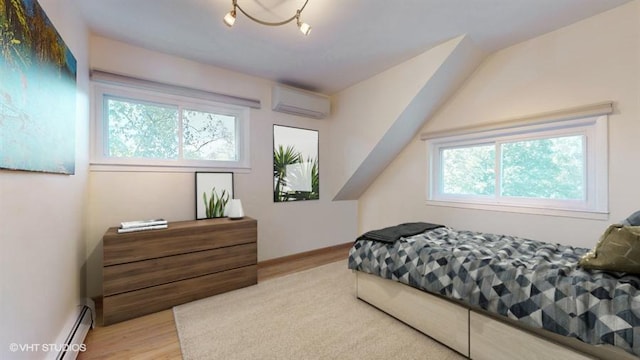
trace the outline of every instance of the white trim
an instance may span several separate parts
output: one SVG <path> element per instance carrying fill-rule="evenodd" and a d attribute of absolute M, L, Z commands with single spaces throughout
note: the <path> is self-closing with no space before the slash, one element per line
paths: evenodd
<path fill-rule="evenodd" d="M 556 209 L 545 207 L 534 207 L 492 204 L 488 204 L 464 202 L 448 201 L 426 200 L 426 205 L 443 207 L 458 208 L 502 212 L 516 213 L 531 214 L 547 216 L 562 217 L 577 218 L 595 220 L 609 220 L 608 212 L 570 210 Z"/>
<path fill-rule="evenodd" d="M 608 174 L 607 115 L 582 118 L 562 121 L 549 121 L 532 125 L 489 130 L 476 133 L 457 134 L 447 137 L 429 139 L 425 142 L 427 154 L 427 205 L 459 207 L 485 210 L 502 211 L 596 219 L 605 219 L 608 212 Z M 440 193 L 441 175 L 440 155 L 443 148 L 460 146 L 490 144 L 496 147 L 496 159 L 499 159 L 500 144 L 516 140 L 526 140 L 538 138 L 572 135 L 573 134 L 584 136 L 586 161 L 584 171 L 585 199 L 580 201 L 543 199 L 528 199 L 498 196 L 499 191 L 500 171 L 496 168 L 496 194 L 486 196 L 456 195 Z"/>
<path fill-rule="evenodd" d="M 247 168 L 219 167 L 205 166 L 200 167 L 188 166 L 189 165 L 181 166 L 178 165 L 174 166 L 138 165 L 122 164 L 113 164 L 91 163 L 89 167 L 89 172 L 145 172 L 168 173 L 192 173 L 198 171 L 232 172 L 237 173 L 249 173 L 251 169 Z"/>
<path fill-rule="evenodd" d="M 122 86 L 147 90 L 191 98 L 195 98 L 210 101 L 258 109 L 262 108 L 260 100 L 218 93 L 197 89 L 171 84 L 163 83 L 155 81 L 102 71 L 103 70 L 91 69 L 90 76 L 91 81 L 107 84 Z"/>
<path fill-rule="evenodd" d="M 105 165 L 115 167 L 121 166 L 128 167 L 124 171 L 129 171 L 133 167 L 144 169 L 155 168 L 154 172 L 159 169 L 176 168 L 215 169 L 219 171 L 220 169 L 247 170 L 251 168 L 250 157 L 250 124 L 249 120 L 250 112 L 249 108 L 235 105 L 224 104 L 206 100 L 189 98 L 180 95 L 161 93 L 151 90 L 136 88 L 131 88 L 105 83 L 93 83 L 91 88 L 92 96 L 91 147 L 91 158 L 90 163 L 93 167 L 97 165 Z M 174 160 L 125 158 L 111 157 L 105 156 L 106 134 L 103 121 L 104 113 L 104 100 L 106 96 L 170 105 L 175 105 L 179 108 L 187 108 L 191 110 L 206 111 L 234 116 L 238 119 L 236 132 L 238 148 L 238 160 L 232 161 L 192 160 L 184 159 Z"/>
<path fill-rule="evenodd" d="M 420 135 L 420 139 L 424 141 L 430 139 L 473 134 L 490 131 L 503 130 L 525 126 L 542 125 L 575 119 L 600 116 L 612 114 L 615 108 L 612 101 L 603 102 L 571 108 L 529 115 L 517 118 L 476 125 L 460 127 L 442 131 L 425 132 Z"/>

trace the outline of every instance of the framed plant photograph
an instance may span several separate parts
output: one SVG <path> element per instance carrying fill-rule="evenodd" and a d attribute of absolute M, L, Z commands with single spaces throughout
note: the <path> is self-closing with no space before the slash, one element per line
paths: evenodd
<path fill-rule="evenodd" d="M 274 202 L 283 202 L 319 199 L 319 131 L 278 125 L 274 125 L 273 130 L 274 147 L 273 152 Z"/>
<path fill-rule="evenodd" d="M 226 217 L 226 204 L 234 197 L 233 176 L 233 172 L 195 172 L 195 192 L 196 220 L 211 218 Z"/>

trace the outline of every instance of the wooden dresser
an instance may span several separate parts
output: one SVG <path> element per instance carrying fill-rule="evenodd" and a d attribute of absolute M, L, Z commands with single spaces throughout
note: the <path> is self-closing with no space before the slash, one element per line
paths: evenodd
<path fill-rule="evenodd" d="M 170 308 L 176 305 L 251 285 L 257 284 L 257 221 L 248 217 L 238 220 L 230 220 L 226 218 L 191 221 L 170 222 L 167 229 L 143 231 L 119 234 L 116 227 L 108 229 L 103 238 L 103 323 L 106 325 L 147 314 Z"/>

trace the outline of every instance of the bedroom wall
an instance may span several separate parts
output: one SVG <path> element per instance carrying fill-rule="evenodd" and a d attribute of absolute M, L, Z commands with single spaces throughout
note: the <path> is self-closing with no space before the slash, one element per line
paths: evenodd
<path fill-rule="evenodd" d="M 464 35 L 445 42 L 410 59 L 345 89 L 334 95 L 335 110 L 331 122 L 331 137 L 335 140 L 331 153 L 331 166 L 336 170 L 331 179 L 331 196 L 337 194 L 357 171 L 363 162 L 411 103 L 436 73 L 450 57 L 463 40 Z"/>
<path fill-rule="evenodd" d="M 88 31 L 72 0 L 38 0 L 40 4 L 76 58 L 78 68 L 77 79 L 76 126 L 76 175 L 59 175 L 29 172 L 0 170 L 0 359 L 25 359 L 42 358 L 46 355 L 40 351 L 14 352 L 9 351 L 9 344 L 58 344 L 70 330 L 70 321 L 75 320 L 76 308 L 80 303 L 84 281 L 85 240 L 84 231 L 88 176 L 88 40 Z"/>
<path fill-rule="evenodd" d="M 329 193 L 329 172 L 328 153 L 331 142 L 328 131 L 329 119 L 318 120 L 288 115 L 271 111 L 271 82 L 263 79 L 208 66 L 169 55 L 151 51 L 97 36 L 91 38 L 91 67 L 157 81 L 261 100 L 262 110 L 250 109 L 251 170 L 234 174 L 235 195 L 242 200 L 246 215 L 258 219 L 258 257 L 259 261 L 349 242 L 356 237 L 357 221 L 357 202 L 332 202 Z M 151 172 L 92 171 L 90 175 L 90 203 L 88 217 L 88 296 L 96 296 L 102 293 L 101 284 L 102 253 L 101 238 L 108 227 L 117 226 L 121 221 L 162 217 L 171 221 L 195 219 L 194 173 L 161 171 Z M 272 124 L 278 124 L 319 130 L 320 148 L 320 201 L 273 204 L 272 151 Z"/>
<path fill-rule="evenodd" d="M 438 108 L 463 82 L 481 62 L 486 54 L 477 47 L 467 35 L 462 35 L 442 43 L 412 58 L 341 91 L 334 96 L 336 107 L 331 126 L 332 145 L 331 164 L 333 168 L 332 190 L 335 194 L 334 200 L 350 200 L 357 199 L 384 169 L 400 152 L 422 126 L 426 117 L 435 112 Z"/>
<path fill-rule="evenodd" d="M 444 130 L 482 122 L 495 121 L 611 100 L 617 105 L 609 123 L 609 193 L 610 215 L 608 220 L 592 220 L 444 207 L 426 205 L 426 145 L 416 137 L 376 180 L 359 200 L 359 232 L 400 222 L 421 220 L 446 224 L 457 228 L 516 235 L 547 241 L 592 247 L 609 223 L 619 221 L 640 208 L 640 170 L 637 166 L 640 149 L 640 51 L 640 1 L 635 1 L 561 29 L 505 49 L 489 56 L 450 100 L 424 126 L 421 132 Z"/>

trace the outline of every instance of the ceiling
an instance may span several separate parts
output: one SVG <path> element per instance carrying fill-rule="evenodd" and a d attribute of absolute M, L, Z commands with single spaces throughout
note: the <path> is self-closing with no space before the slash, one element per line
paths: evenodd
<path fill-rule="evenodd" d="M 314 28 L 306 38 L 297 28 L 294 22 L 278 27 L 267 27 L 253 22 L 239 12 L 234 27 L 226 27 L 221 18 L 231 10 L 232 0 L 75 0 L 91 30 L 96 34 L 142 47 L 171 54 L 204 63 L 328 94 L 332 94 L 419 54 L 445 41 L 462 34 L 467 34 L 477 47 L 488 53 L 551 31 L 625 3 L 630 0 L 334 0 L 310 0 L 302 14 L 302 20 Z M 237 0 L 239 5 L 253 16 L 266 21 L 279 21 L 291 17 L 305 0 Z"/>

